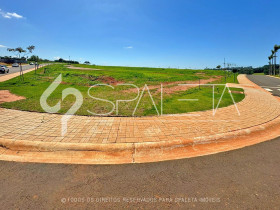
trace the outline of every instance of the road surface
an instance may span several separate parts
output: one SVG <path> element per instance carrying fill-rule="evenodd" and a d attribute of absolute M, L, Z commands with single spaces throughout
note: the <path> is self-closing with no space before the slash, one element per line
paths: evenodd
<path fill-rule="evenodd" d="M 9 73 L 8 74 L 15 73 L 20 71 L 20 67 L 8 67 L 9 69 Z M 36 65 L 23 65 L 22 67 L 23 71 L 28 70 L 36 67 L 34 66 Z M 2 74 L 4 73 L 0 73 L 0 76 L 8 75 L 6 74 L 8 73 Z"/>
<path fill-rule="evenodd" d="M 280 205 L 280 151 L 280 138 L 274 140 L 238 150 L 195 158 L 163 162 L 143 164 L 113 165 L 79 165 L 47 164 L 4 162 L 0 162 L 0 203 L 2 209 L 49 209 L 74 208 L 79 209 L 83 208 L 110 209 L 138 208 L 143 209 L 184 209 L 188 208 L 207 209 L 277 209 Z"/>
<path fill-rule="evenodd" d="M 247 77 L 253 82 L 258 85 L 270 92 L 274 95 L 276 96 L 280 96 L 280 78 L 276 78 L 268 76 L 262 75 L 248 75 Z"/>

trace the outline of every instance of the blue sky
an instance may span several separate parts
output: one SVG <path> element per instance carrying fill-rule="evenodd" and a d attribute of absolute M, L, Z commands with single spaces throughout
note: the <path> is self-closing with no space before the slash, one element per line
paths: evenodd
<path fill-rule="evenodd" d="M 131 0 L 50 0 L 46 1 L 24 0 L 0 0 L 0 55 L 7 55 L 5 46 L 13 48 L 20 46 L 36 45 L 35 54 L 44 58 L 53 59 L 57 57 L 76 60 L 83 62 L 87 60 L 98 65 L 114 65 L 137 66 L 195 68 L 213 67 L 223 63 L 224 56 L 231 63 L 241 66 L 260 66 L 266 64 L 271 50 L 275 44 L 280 44 L 280 29 L 279 25 L 280 15 L 280 0 L 274 0 Z"/>

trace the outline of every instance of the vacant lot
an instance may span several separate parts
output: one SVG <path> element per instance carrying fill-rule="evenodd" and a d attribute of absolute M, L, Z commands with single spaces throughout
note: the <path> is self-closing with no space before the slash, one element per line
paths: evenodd
<path fill-rule="evenodd" d="M 43 93 L 54 80 L 62 73 L 62 82 L 54 92 L 50 96 L 47 101 L 51 107 L 55 105 L 62 99 L 61 91 L 69 87 L 78 89 L 82 94 L 84 98 L 84 103 L 77 113 L 79 115 L 92 115 L 87 111 L 100 114 L 110 112 L 117 100 L 127 100 L 136 98 L 138 95 L 138 91 L 136 87 L 131 85 L 124 85 L 129 83 L 139 87 L 140 94 L 136 101 L 128 102 L 120 102 L 118 115 L 127 116 L 131 116 L 139 100 L 135 115 L 140 116 L 155 115 L 161 112 L 161 104 L 163 109 L 163 114 L 167 114 L 186 113 L 195 111 L 208 110 L 213 107 L 213 87 L 209 86 L 198 86 L 198 84 L 225 84 L 225 82 L 234 82 L 234 75 L 225 71 L 175 69 L 128 67 L 99 66 L 79 65 L 73 65 L 74 69 L 62 64 L 56 64 L 38 70 L 37 73 L 31 72 L 24 75 L 24 81 L 15 78 L 0 84 L 0 89 L 5 90 L 10 90 L 10 92 L 27 98 L 23 100 L 1 104 L 1 107 L 31 111 L 44 112 L 40 105 L 40 98 Z M 75 96 L 69 95 L 62 101 L 59 113 L 66 113 L 75 102 Z M 233 102 L 228 91 L 224 93 L 219 108 L 233 104 Z M 233 96 L 236 102 L 241 101 L 244 97 L 243 90 L 231 88 Z M 225 86 L 215 86 L 214 90 L 215 94 L 215 105 L 217 105 Z M 90 86 L 99 84 L 108 84 L 113 87 L 103 86 L 98 86 L 90 89 L 89 94 L 88 93 Z M 151 94 L 150 97 L 147 87 L 143 93 L 143 97 L 139 101 L 142 91 L 146 84 Z M 111 101 L 111 103 L 94 99 L 91 96 Z M 199 100 L 187 101 L 179 99 L 197 99 Z M 187 86 L 183 86 L 179 84 L 192 84 Z M 116 115 L 115 110 L 110 115 Z M 153 104 L 153 100 L 157 108 Z M 161 84 L 163 88 L 161 91 Z"/>

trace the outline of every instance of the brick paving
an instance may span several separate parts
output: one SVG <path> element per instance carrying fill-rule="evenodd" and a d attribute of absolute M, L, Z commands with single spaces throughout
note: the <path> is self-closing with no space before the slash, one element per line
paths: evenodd
<path fill-rule="evenodd" d="M 239 75 L 238 79 L 241 84 L 228 84 L 231 86 L 244 88 L 246 96 L 245 99 L 237 104 L 240 115 L 240 117 L 234 105 L 227 107 L 218 109 L 214 117 L 212 110 L 201 112 L 196 112 L 195 115 L 176 115 L 148 117 L 101 117 L 73 116 L 68 122 L 68 131 L 65 136 L 61 136 L 61 119 L 62 115 L 30 112 L 6 109 L 0 108 L 0 140 L 13 141 L 51 142 L 70 143 L 105 144 L 132 143 L 175 141 L 173 140 L 194 142 L 203 141 L 207 141 L 207 139 L 218 139 L 234 131 L 240 131 L 251 132 L 248 129 L 270 122 L 277 118 L 280 114 L 280 104 L 278 100 L 267 92 L 256 86 L 247 79 L 245 75 Z"/>

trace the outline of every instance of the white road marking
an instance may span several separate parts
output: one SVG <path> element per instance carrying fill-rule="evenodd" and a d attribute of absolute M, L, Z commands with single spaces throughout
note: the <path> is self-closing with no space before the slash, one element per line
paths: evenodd
<path fill-rule="evenodd" d="M 280 87 L 276 87 L 266 86 L 262 86 L 260 87 L 267 88 L 276 89 Z"/>
<path fill-rule="evenodd" d="M 270 92 L 272 92 L 272 90 L 268 88 L 263 88 L 266 90 Z"/>

